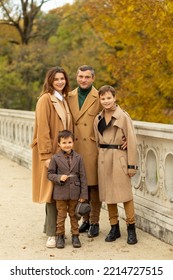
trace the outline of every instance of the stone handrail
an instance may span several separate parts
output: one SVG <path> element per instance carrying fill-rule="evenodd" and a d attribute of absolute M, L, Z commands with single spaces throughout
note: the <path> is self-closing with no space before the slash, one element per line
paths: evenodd
<path fill-rule="evenodd" d="M 16 110 L 4 109 L 0 109 L 0 150 L 1 154 L 3 154 L 7 156 L 11 159 L 28 168 L 31 169 L 31 150 L 30 145 L 32 140 L 34 121 L 34 112 L 28 111 Z"/>
<path fill-rule="evenodd" d="M 154 123 L 134 121 L 135 130 L 137 135 L 138 147 L 138 154 L 139 172 L 133 177 L 132 182 L 134 196 L 136 217 L 136 222 L 137 226 L 145 231 L 150 233 L 162 240 L 173 245 L 173 125 Z M 34 112 L 26 111 L 4 109 L 0 109 L 0 153 L 19 163 L 30 169 L 31 169 L 31 150 L 30 145 L 32 140 L 34 120 Z M 125 218 L 124 209 L 120 203 L 119 208 L 119 213 L 121 217 Z M 103 202 L 103 207 L 107 207 Z"/>

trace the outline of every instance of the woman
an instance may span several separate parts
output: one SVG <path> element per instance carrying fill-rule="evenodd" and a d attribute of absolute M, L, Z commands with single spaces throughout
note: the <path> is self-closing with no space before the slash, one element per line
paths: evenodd
<path fill-rule="evenodd" d="M 56 229 L 56 222 L 57 214 L 55 201 L 52 200 L 52 193 L 53 187 L 52 182 L 47 179 L 47 171 L 52 155 L 59 151 L 58 141 L 57 140 L 58 132 L 65 129 L 72 130 L 72 122 L 70 112 L 66 101 L 66 97 L 69 91 L 69 82 L 67 74 L 63 68 L 59 67 L 53 67 L 47 72 L 43 86 L 43 88 L 38 100 L 36 107 L 35 118 L 35 124 L 33 140 L 31 147 L 32 147 L 32 192 L 33 202 L 42 203 L 46 203 L 46 216 L 44 228 L 44 232 L 48 237 L 46 245 L 48 248 L 52 248 L 56 247 L 55 235 Z"/>

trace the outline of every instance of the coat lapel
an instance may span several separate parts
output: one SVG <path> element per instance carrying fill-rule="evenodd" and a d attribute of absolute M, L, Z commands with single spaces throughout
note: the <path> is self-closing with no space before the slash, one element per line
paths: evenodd
<path fill-rule="evenodd" d="M 65 156 L 62 151 L 61 151 L 58 156 L 59 156 L 59 159 L 61 162 L 66 168 L 68 171 L 69 167 L 68 162 L 66 158 L 65 157 Z"/>
<path fill-rule="evenodd" d="M 113 126 L 116 126 L 120 128 L 123 128 L 122 117 L 121 119 L 122 114 L 122 110 L 119 106 L 118 104 L 116 108 L 116 109 L 112 116 L 114 117 Z"/>
<path fill-rule="evenodd" d="M 70 168 L 70 172 L 73 170 L 77 162 L 77 159 L 78 155 L 74 152 L 76 151 L 73 151 L 73 155 L 71 164 Z"/>
<path fill-rule="evenodd" d="M 67 103 L 65 99 L 64 100 L 64 104 L 66 111 L 67 115 L 67 119 L 66 124 L 68 130 L 71 130 L 71 116 L 69 108 Z"/>
<path fill-rule="evenodd" d="M 57 113 L 61 119 L 65 130 L 67 126 L 66 120 L 66 116 L 64 111 L 60 103 L 62 101 L 60 101 L 53 95 L 49 94 L 51 100 L 54 106 Z"/>
<path fill-rule="evenodd" d="M 63 152 L 61 151 L 58 156 L 59 156 L 59 159 L 64 166 L 65 166 L 68 171 L 69 169 L 69 173 L 71 173 L 77 163 L 77 158 L 78 156 L 75 152 L 74 150 L 73 153 L 71 164 L 70 169 L 69 168 L 68 162 Z"/>
<path fill-rule="evenodd" d="M 75 91 L 70 92 L 67 98 L 69 106 L 71 110 L 71 113 L 75 121 L 77 119 L 77 115 L 78 116 L 80 111 L 79 110 L 78 95 L 77 89 L 73 90 Z"/>
<path fill-rule="evenodd" d="M 70 93 L 68 98 L 69 102 L 69 106 L 70 106 L 73 117 L 75 120 L 76 121 L 88 110 L 95 101 L 98 96 L 97 93 L 96 89 L 93 86 L 91 91 L 86 98 L 82 107 L 80 111 L 79 109 L 78 96 L 78 92 L 77 88 L 72 92 Z"/>

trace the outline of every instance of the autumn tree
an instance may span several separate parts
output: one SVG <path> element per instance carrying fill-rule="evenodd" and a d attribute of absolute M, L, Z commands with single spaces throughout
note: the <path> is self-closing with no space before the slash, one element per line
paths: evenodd
<path fill-rule="evenodd" d="M 95 70 L 96 74 L 96 79 L 94 83 L 96 87 L 104 83 L 105 79 L 109 79 L 104 63 L 104 55 L 112 50 L 111 49 L 95 31 L 95 30 L 91 28 L 90 23 L 86 19 L 87 15 L 85 11 L 81 8 L 81 4 L 75 1 L 73 5 L 64 5 L 63 7 L 56 9 L 57 16 L 61 16 L 60 24 L 57 29 L 56 33 L 51 36 L 48 41 L 48 48 L 56 49 L 56 52 L 53 51 L 55 60 L 66 69 L 69 75 L 71 88 L 73 89 L 77 86 L 76 81 L 76 72 L 78 67 L 83 64 L 89 64 L 93 66 Z"/>
<path fill-rule="evenodd" d="M 19 0 L 15 2 L 11 0 L 0 0 L 0 11 L 2 15 L 0 19 L 0 24 L 3 25 L 7 25 L 11 28 L 15 29 L 18 33 L 20 38 L 20 40 L 11 40 L 12 43 L 21 44 L 19 43 L 26 45 L 29 43 L 30 39 L 38 35 L 39 30 L 33 26 L 43 4 L 49 1 L 50 0 Z"/>
<path fill-rule="evenodd" d="M 40 91 L 45 74 L 48 68 L 55 65 L 63 66 L 69 74 L 72 89 L 76 86 L 76 70 L 82 64 L 91 64 L 96 71 L 96 78 L 94 85 L 98 88 L 104 84 L 110 84 L 116 88 L 118 101 L 122 108 L 129 112 L 132 118 L 137 120 L 169 123 L 173 123 L 171 115 L 173 104 L 173 46 L 172 42 L 173 34 L 173 4 L 171 0 L 135 0 L 87 0 L 75 0 L 72 6 L 68 4 L 53 10 L 46 14 L 38 12 L 34 20 L 28 43 L 23 43 L 20 34 L 14 25 L 8 25 L 1 21 L 0 28 L 0 94 L 5 93 L 0 99 L 0 106 L 29 110 L 34 109 L 36 98 Z M 17 9 L 21 9 L 20 2 L 35 2 L 36 6 L 43 1 L 23 1 L 19 0 Z M 11 0 L 0 0 L 0 4 L 4 3 L 8 8 Z M 20 25 L 23 29 L 24 20 L 21 13 Z M 20 45 L 8 43 L 15 40 Z M 7 20 L 5 13 L 1 19 Z M 20 96 L 22 103 L 18 102 Z"/>
<path fill-rule="evenodd" d="M 56 64 L 54 56 L 55 49 L 49 48 L 48 49 L 47 42 L 50 36 L 57 30 L 59 22 L 59 17 L 52 12 L 48 13 L 39 13 L 35 19 L 35 23 L 33 27 L 36 37 L 30 37 L 28 44 L 11 44 L 11 42 L 16 42 L 20 43 L 20 36 L 16 29 L 12 26 L 0 24 L 0 74 L 0 107 L 13 109 L 34 110 L 37 98 L 41 90 L 42 85 L 47 69 Z"/>
<path fill-rule="evenodd" d="M 173 25 L 172 21 L 173 5 L 172 1 L 142 0 L 124 0 L 120 1 L 108 0 L 87 0 L 89 1 L 78 1 L 87 14 L 87 19 L 90 25 L 111 49 L 110 53 L 104 57 L 108 72 L 114 75 L 111 84 L 117 88 L 119 102 L 131 115 L 134 119 L 157 122 L 171 122 L 169 114 L 173 107 L 173 98 L 172 94 L 173 88 L 173 47 L 172 43 L 173 33 Z"/>

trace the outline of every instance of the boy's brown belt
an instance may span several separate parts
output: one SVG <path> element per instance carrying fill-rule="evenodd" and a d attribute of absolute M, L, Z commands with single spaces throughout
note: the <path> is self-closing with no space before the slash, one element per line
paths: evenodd
<path fill-rule="evenodd" d="M 121 146 L 123 145 L 119 145 L 107 144 L 99 144 L 100 149 L 101 148 L 114 149 L 125 150 L 123 149 L 122 148 Z"/>

